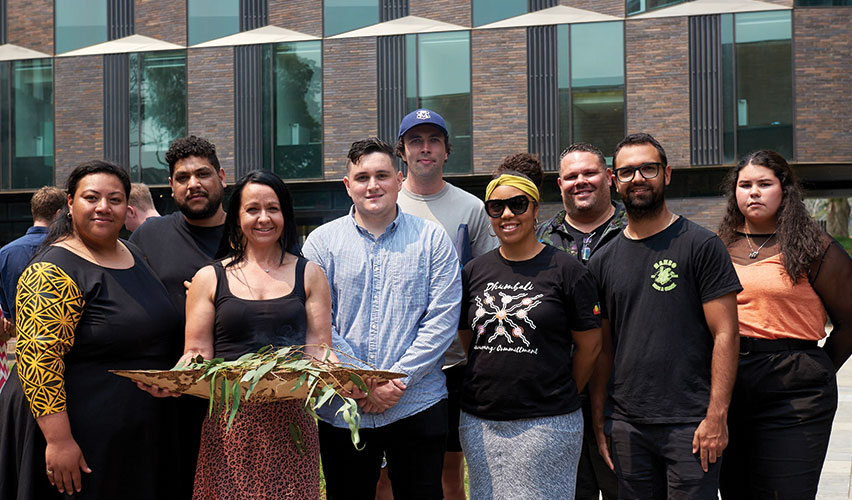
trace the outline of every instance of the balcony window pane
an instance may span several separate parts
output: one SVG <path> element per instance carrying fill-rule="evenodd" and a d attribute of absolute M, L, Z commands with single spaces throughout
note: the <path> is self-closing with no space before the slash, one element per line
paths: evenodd
<path fill-rule="evenodd" d="M 470 39 L 469 32 L 422 34 L 407 39 L 407 44 L 416 43 L 416 67 L 408 66 L 406 77 L 408 86 L 413 81 L 417 82 L 417 94 L 407 100 L 408 112 L 421 107 L 434 110 L 444 118 L 449 128 L 452 151 L 443 171 L 449 173 L 466 173 L 471 171 L 471 132 L 472 126 L 470 84 Z M 414 49 L 407 45 L 407 52 L 409 59 Z"/>
<path fill-rule="evenodd" d="M 773 149 L 787 158 L 792 158 L 792 90 L 791 17 L 789 11 L 772 11 L 735 15 L 735 32 L 737 87 L 736 93 L 737 137 L 737 150 L 739 156 L 757 149 Z"/>
<path fill-rule="evenodd" d="M 379 4 L 378 0 L 324 0 L 324 14 L 323 19 L 325 36 L 330 36 L 348 31 L 375 24 L 379 22 Z"/>
<path fill-rule="evenodd" d="M 104 42 L 107 40 L 106 0 L 56 0 L 55 5 L 55 41 L 57 54 Z"/>
<path fill-rule="evenodd" d="M 9 131 L 11 135 L 10 145 L 11 169 L 10 183 L 4 182 L 4 187 L 15 189 L 35 188 L 53 184 L 54 149 L 53 138 L 53 80 L 52 59 L 38 59 L 37 60 L 15 61 L 11 63 L 11 115 Z"/>
<path fill-rule="evenodd" d="M 188 43 L 192 45 L 234 34 L 239 32 L 239 0 L 188 0 Z"/>
<path fill-rule="evenodd" d="M 527 13 L 527 0 L 502 0 L 498 1 L 492 0 L 472 0 L 473 18 L 473 26 L 479 26 L 516 16 Z"/>
<path fill-rule="evenodd" d="M 186 135 L 186 58 L 184 50 L 146 53 L 130 54 L 130 146 L 131 174 L 133 179 L 138 179 L 147 184 L 168 184 L 169 170 L 165 158 L 165 153 L 173 140 Z"/>
<path fill-rule="evenodd" d="M 274 84 L 273 113 L 274 124 L 273 171 L 283 178 L 322 178 L 322 50 L 320 41 L 275 44 L 272 49 L 273 80 Z"/>

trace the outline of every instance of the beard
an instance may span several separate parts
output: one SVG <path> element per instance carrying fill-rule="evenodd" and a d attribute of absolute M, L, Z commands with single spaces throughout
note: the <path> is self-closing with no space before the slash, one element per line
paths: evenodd
<path fill-rule="evenodd" d="M 206 202 L 201 208 L 191 208 L 188 203 L 177 204 L 179 209 L 187 219 L 194 220 L 201 220 L 209 218 L 216 214 L 221 204 L 223 195 L 222 191 L 214 193 L 208 192 L 207 195 Z"/>
<path fill-rule="evenodd" d="M 626 211 L 629 216 L 634 219 L 642 219 L 651 218 L 657 215 L 661 212 L 664 205 L 665 198 L 664 193 L 664 186 L 658 190 L 651 187 L 650 198 L 640 198 L 632 196 L 629 189 L 622 198 L 623 203 Z"/>

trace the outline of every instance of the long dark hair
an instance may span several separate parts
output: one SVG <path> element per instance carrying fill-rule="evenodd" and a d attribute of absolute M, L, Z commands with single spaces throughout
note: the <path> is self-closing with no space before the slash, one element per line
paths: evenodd
<path fill-rule="evenodd" d="M 79 165 L 70 173 L 66 183 L 66 194 L 73 199 L 80 181 L 87 176 L 100 173 L 110 174 L 118 178 L 124 189 L 126 199 L 130 197 L 131 183 L 128 173 L 123 169 L 108 161 L 102 160 L 92 160 Z M 73 234 L 73 226 L 67 202 L 62 208 L 59 214 L 50 226 L 47 237 L 39 248 L 39 253 L 57 241 Z"/>
<path fill-rule="evenodd" d="M 279 202 L 284 220 L 284 226 L 279 241 L 281 252 L 280 262 L 283 263 L 287 251 L 300 256 L 301 254 L 298 243 L 293 205 L 291 196 L 283 181 L 275 174 L 269 171 L 256 170 L 249 172 L 239 179 L 235 185 L 229 201 L 223 236 L 216 254 L 216 259 L 232 258 L 227 267 L 235 265 L 243 261 L 245 257 L 245 238 L 240 228 L 239 217 L 241 202 L 241 194 L 246 185 L 250 183 L 260 184 L 270 187 L 276 194 Z"/>
<path fill-rule="evenodd" d="M 729 244 L 738 238 L 736 232 L 740 227 L 744 227 L 745 218 L 739 209 L 736 198 L 736 189 L 739 173 L 745 167 L 750 164 L 770 169 L 779 180 L 782 188 L 782 199 L 776 216 L 777 236 L 785 269 L 794 284 L 807 273 L 811 265 L 821 257 L 824 246 L 824 234 L 820 227 L 810 216 L 803 202 L 802 190 L 796 177 L 786 160 L 779 154 L 771 150 L 761 150 L 748 154 L 726 176 L 723 186 L 727 194 L 727 202 L 726 211 L 718 230 L 719 235 L 725 244 Z"/>

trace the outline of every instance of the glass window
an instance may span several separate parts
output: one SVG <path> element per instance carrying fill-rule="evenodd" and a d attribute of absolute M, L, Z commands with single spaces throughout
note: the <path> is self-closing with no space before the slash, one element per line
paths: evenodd
<path fill-rule="evenodd" d="M 492 0 L 472 0 L 472 7 L 473 26 L 479 26 L 527 13 L 528 9 L 527 0 L 502 0 L 498 1 Z"/>
<path fill-rule="evenodd" d="M 55 53 L 61 53 L 107 41 L 107 15 L 106 0 L 56 0 L 55 5 Z"/>
<path fill-rule="evenodd" d="M 557 27 L 558 55 L 559 109 L 559 123 L 560 151 L 575 142 L 587 142 L 600 148 L 610 161 L 615 145 L 624 137 L 625 97 L 623 22 L 605 22 L 568 25 L 561 25 Z"/>
<path fill-rule="evenodd" d="M 759 149 L 773 149 L 787 158 L 792 158 L 793 148 L 791 21 L 790 10 L 722 15 L 723 61 L 727 66 L 723 72 L 725 93 L 724 102 L 728 108 L 725 112 L 725 158 L 730 161 L 751 151 Z"/>
<path fill-rule="evenodd" d="M 167 51 L 165 52 L 135 53 L 130 55 L 130 121 L 130 154 L 131 176 L 133 180 L 155 185 L 168 183 L 169 169 L 165 159 L 165 153 L 173 140 L 186 135 L 186 51 Z"/>
<path fill-rule="evenodd" d="M 683 3 L 691 0 L 626 0 L 626 9 L 627 15 L 633 15 L 680 3 Z"/>
<path fill-rule="evenodd" d="M 234 34 L 239 32 L 239 0 L 187 0 L 188 8 L 188 44 L 192 45 Z"/>
<path fill-rule="evenodd" d="M 262 80 L 262 97 L 264 104 L 263 117 L 264 165 L 271 165 L 273 171 L 283 178 L 321 178 L 323 174 L 322 165 L 322 47 L 320 41 L 274 44 L 264 51 L 264 74 L 269 77 Z"/>
<path fill-rule="evenodd" d="M 325 36 L 330 36 L 379 23 L 379 0 L 324 0 L 324 10 L 323 14 L 324 30 Z"/>
<path fill-rule="evenodd" d="M 53 71 L 51 59 L 35 59 L 37 60 L 16 61 L 0 65 L 0 84 L 3 90 L 0 124 L 2 135 L 2 188 L 21 189 L 36 188 L 53 184 L 54 151 L 53 132 L 54 115 L 53 98 Z M 7 95 L 6 89 L 12 90 Z"/>
<path fill-rule="evenodd" d="M 420 108 L 426 108 L 434 110 L 444 118 L 449 128 L 452 151 L 444 168 L 445 173 L 467 173 L 471 171 L 471 160 L 472 148 L 471 133 L 472 127 L 470 81 L 470 35 L 467 31 L 459 32 L 406 35 L 406 66 L 407 112 Z"/>

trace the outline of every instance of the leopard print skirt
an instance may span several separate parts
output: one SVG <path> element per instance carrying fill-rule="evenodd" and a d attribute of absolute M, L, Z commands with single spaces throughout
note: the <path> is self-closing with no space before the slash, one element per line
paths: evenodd
<path fill-rule="evenodd" d="M 289 400 L 280 402 L 242 405 L 229 431 L 226 431 L 227 419 L 225 412 L 217 418 L 206 417 L 202 429 L 201 444 L 195 478 L 193 500 L 260 500 L 267 499 L 316 500 L 319 496 L 319 443 L 316 424 L 300 407 L 301 401 Z M 290 432 L 290 422 L 296 423 L 300 430 L 303 443 L 301 450 L 296 446 Z"/>

